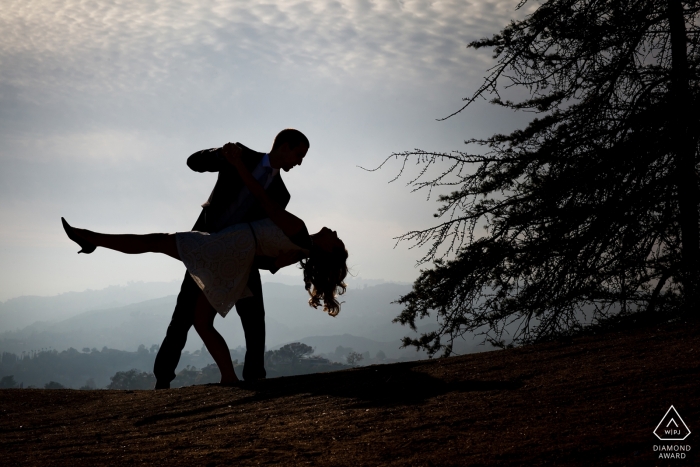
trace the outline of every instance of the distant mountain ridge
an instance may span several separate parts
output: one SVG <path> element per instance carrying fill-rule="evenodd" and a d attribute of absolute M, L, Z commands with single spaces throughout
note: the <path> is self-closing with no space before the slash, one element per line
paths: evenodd
<path fill-rule="evenodd" d="M 79 292 L 68 292 L 51 296 L 20 296 L 0 303 L 0 332 L 15 331 L 39 322 L 56 323 L 89 311 L 113 309 L 150 300 L 179 294 L 180 280 L 171 282 L 131 282 L 124 286 L 116 285 L 97 290 L 90 289 Z M 282 273 L 274 275 L 263 273 L 262 278 L 267 299 L 268 288 L 283 285 L 297 287 L 302 285 L 301 277 Z M 350 290 L 388 284 L 407 286 L 411 284 L 387 281 L 380 279 L 366 279 L 354 277 L 348 280 Z"/>
<path fill-rule="evenodd" d="M 54 296 L 22 296 L 0 303 L 0 332 L 19 330 L 38 321 L 57 322 L 85 312 L 94 310 L 114 308 L 174 294 L 179 291 L 179 282 L 135 282 L 129 283 L 125 286 L 112 286 L 99 290 L 88 290 L 80 292 L 69 292 Z"/>
<path fill-rule="evenodd" d="M 176 295 L 172 294 L 115 307 L 78 311 L 91 304 L 106 305 L 117 292 L 123 301 L 175 288 L 179 284 L 158 284 L 149 292 L 145 284 L 137 283 L 103 290 L 66 294 L 55 297 L 24 297 L 6 302 L 2 306 L 21 304 L 30 316 L 55 319 L 34 322 L 19 329 L 11 329 L 3 322 L 4 332 L 0 332 L 0 351 L 18 353 L 45 348 L 64 350 L 70 347 L 78 349 L 107 347 L 121 350 L 134 351 L 142 343 L 148 348 L 162 342 L 176 301 Z M 411 290 L 408 285 L 386 283 L 360 288 L 350 288 L 342 298 L 342 312 L 335 318 L 308 306 L 308 296 L 302 285 L 288 285 L 269 282 L 264 284 L 267 332 L 267 349 L 274 349 L 291 342 L 304 342 L 324 353 L 332 351 L 338 346 L 350 347 L 359 352 L 383 350 L 389 358 L 398 358 L 408 353 L 416 354 L 412 349 L 400 349 L 402 336 L 415 334 L 408 328 L 391 322 L 401 311 L 400 305 L 390 303 Z M 246 346 L 238 316 L 233 312 L 226 319 L 218 318 L 215 324 L 231 348 Z M 185 349 L 192 351 L 200 349 L 203 343 L 192 329 Z M 436 325 L 424 323 L 420 331 L 424 331 Z M 80 295 L 88 296 L 87 305 L 80 302 Z M 38 305 L 39 309 L 30 310 L 31 304 Z M 21 307 L 16 307 L 12 312 L 17 313 Z M 57 320 L 58 315 L 66 318 Z"/>
<path fill-rule="evenodd" d="M 176 302 L 176 295 L 172 294 L 115 307 L 78 311 L 88 305 L 80 302 L 81 294 L 88 297 L 87 304 L 105 305 L 114 299 L 114 293 L 122 293 L 118 300 L 125 301 L 167 290 L 168 284 L 148 290 L 145 284 L 130 284 L 131 287 L 115 287 L 100 291 L 89 291 L 54 297 L 28 297 L 24 300 L 16 300 L 9 305 L 23 305 L 30 316 L 55 319 L 34 322 L 17 330 L 0 332 L 0 355 L 9 360 L 30 353 L 36 356 L 39 350 L 56 350 L 59 354 L 42 352 L 38 354 L 61 359 L 64 354 L 86 359 L 85 355 L 105 355 L 111 365 L 88 366 L 72 379 L 60 372 L 52 376 L 56 381 L 79 388 L 90 377 L 102 388 L 109 383 L 108 378 L 118 371 L 134 369 L 151 373 L 156 346 L 162 342 Z M 330 317 L 321 310 L 309 307 L 307 293 L 301 285 L 266 282 L 264 286 L 266 321 L 266 350 L 276 350 L 288 343 L 301 342 L 314 348 L 314 353 L 335 362 L 346 363 L 350 350 L 364 355 L 360 365 L 427 358 L 427 353 L 401 347 L 401 338 L 407 335 L 416 336 L 410 329 L 392 322 L 402 309 L 394 301 L 412 289 L 406 284 L 382 283 L 349 289 L 341 298 L 342 308 L 338 317 Z M 243 361 L 245 340 L 238 316 L 233 310 L 226 318 L 216 318 L 215 325 L 239 361 Z M 202 364 L 203 343 L 195 331 L 191 328 L 185 350 L 177 371 L 189 364 L 200 366 L 211 363 L 210 359 Z M 463 341 L 459 353 L 487 350 L 474 342 Z M 430 321 L 418 323 L 418 332 L 428 332 L 437 328 L 437 323 Z M 123 358 L 115 360 L 110 355 L 116 355 L 125 350 Z M 27 384 L 33 381 L 27 373 L 22 376 Z M 51 366 L 41 373 L 39 379 L 53 370 Z M 12 374 L 11 368 L 6 365 L 4 373 Z M 31 310 L 31 304 L 38 305 L 38 309 Z M 18 307 L 9 311 L 19 312 L 22 308 Z M 64 319 L 54 320 L 63 315 Z"/>

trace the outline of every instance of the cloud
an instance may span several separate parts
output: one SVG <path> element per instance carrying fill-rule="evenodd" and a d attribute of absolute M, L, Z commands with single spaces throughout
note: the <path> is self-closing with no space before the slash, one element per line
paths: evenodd
<path fill-rule="evenodd" d="M 468 61 L 478 59 L 478 54 L 466 51 L 465 46 L 471 40 L 497 32 L 514 13 L 514 2 L 487 0 L 482 2 L 407 0 L 374 0 L 320 1 L 286 0 L 274 2 L 248 1 L 148 0 L 137 2 L 119 2 L 115 0 L 32 0 L 11 2 L 0 11 L 0 28 L 4 31 L 0 48 L 0 83 L 21 92 L 31 89 L 51 90 L 59 93 L 74 90 L 90 93 L 148 90 L 162 85 L 188 81 L 199 82 L 204 75 L 215 81 L 217 75 L 235 76 L 252 67 L 273 70 L 292 68 L 323 79 L 343 79 L 348 76 L 369 80 L 398 80 L 429 76 L 433 79 L 462 78 Z"/>

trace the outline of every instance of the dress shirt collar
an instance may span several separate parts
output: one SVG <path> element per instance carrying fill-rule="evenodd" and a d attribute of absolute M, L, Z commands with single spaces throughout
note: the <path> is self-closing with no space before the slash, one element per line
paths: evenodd
<path fill-rule="evenodd" d="M 270 168 L 271 170 L 271 176 L 275 176 L 279 173 L 279 169 L 273 168 L 270 163 L 270 160 L 269 153 L 266 153 L 263 157 L 260 164 L 262 168 Z"/>

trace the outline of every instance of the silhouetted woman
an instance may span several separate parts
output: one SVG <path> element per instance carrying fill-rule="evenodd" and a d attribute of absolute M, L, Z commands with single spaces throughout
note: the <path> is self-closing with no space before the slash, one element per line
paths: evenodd
<path fill-rule="evenodd" d="M 183 262 L 191 276 L 203 291 L 195 310 L 194 326 L 222 373 L 221 385 L 234 385 L 238 382 L 226 342 L 213 326 L 216 313 L 226 316 L 237 300 L 252 295 L 246 286 L 255 255 L 267 256 L 277 258 L 276 266 L 280 268 L 300 261 L 306 289 L 310 295 L 309 304 L 314 307 L 321 306 L 331 316 L 337 315 L 341 307 L 335 296 L 345 292 L 346 286 L 344 279 L 347 274 L 347 250 L 335 232 L 325 227 L 313 235 L 309 234 L 303 221 L 275 204 L 243 164 L 240 149 L 231 143 L 224 145 L 224 156 L 238 171 L 244 183 L 270 217 L 247 223 L 240 223 L 213 234 L 200 232 L 156 233 L 142 235 L 128 234 L 105 234 L 72 227 L 62 218 L 64 228 L 68 236 L 82 247 L 81 253 L 91 253 L 98 246 L 130 254 L 152 252 L 165 254 Z"/>

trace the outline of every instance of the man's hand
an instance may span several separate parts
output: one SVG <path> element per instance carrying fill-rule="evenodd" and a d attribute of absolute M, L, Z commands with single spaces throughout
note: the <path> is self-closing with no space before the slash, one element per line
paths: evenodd
<path fill-rule="evenodd" d="M 224 156 L 229 163 L 235 167 L 244 167 L 242 159 L 242 152 L 241 148 L 234 144 L 229 142 L 224 145 L 222 149 Z"/>

